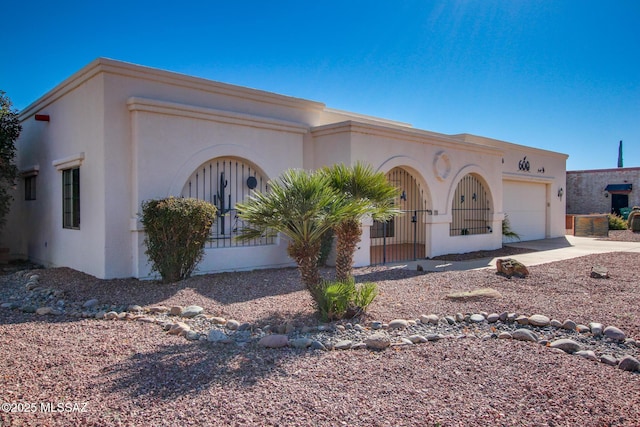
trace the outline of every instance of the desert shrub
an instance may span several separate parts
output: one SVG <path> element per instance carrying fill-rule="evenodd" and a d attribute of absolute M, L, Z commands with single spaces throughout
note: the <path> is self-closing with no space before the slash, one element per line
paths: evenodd
<path fill-rule="evenodd" d="M 612 230 L 625 230 L 628 228 L 627 221 L 625 221 L 621 216 L 613 213 L 608 215 L 609 229 Z"/>
<path fill-rule="evenodd" d="M 197 265 L 202 259 L 204 252 L 204 247 L 216 214 L 216 207 L 209 203 L 198 199 L 169 197 L 164 199 L 145 201 L 142 205 L 141 221 L 145 229 L 146 234 L 145 239 L 146 253 L 150 260 L 153 270 L 161 275 L 163 282 L 170 283 L 190 277 Z"/>
<path fill-rule="evenodd" d="M 364 312 L 377 296 L 378 294 L 377 284 L 371 282 L 367 282 L 362 284 L 356 289 L 356 293 L 354 298 L 354 302 L 355 306 L 360 308 L 360 310 Z"/>
<path fill-rule="evenodd" d="M 317 293 L 316 301 L 320 314 L 324 321 L 342 319 L 349 308 L 350 303 L 353 299 L 355 288 L 351 283 L 333 282 L 322 283 Z"/>
<path fill-rule="evenodd" d="M 344 318 L 352 318 L 365 312 L 368 307 L 373 301 L 378 294 L 377 285 L 369 282 L 356 286 L 354 279 L 351 278 L 346 281 L 323 282 L 319 288 L 315 296 L 316 303 L 320 314 L 324 321 L 338 320 Z"/>
<path fill-rule="evenodd" d="M 516 240 L 520 240 L 520 235 L 511 229 L 509 218 L 505 213 L 505 216 L 502 222 L 502 235 L 509 240 L 512 239 Z"/>

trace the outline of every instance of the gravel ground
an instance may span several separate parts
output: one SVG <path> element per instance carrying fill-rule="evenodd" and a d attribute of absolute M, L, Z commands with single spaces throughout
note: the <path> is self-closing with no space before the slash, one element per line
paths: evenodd
<path fill-rule="evenodd" d="M 510 340 L 482 340 L 469 333 L 466 338 L 442 340 L 419 345 L 393 347 L 381 352 L 357 350 L 323 352 L 288 348 L 275 350 L 191 341 L 164 333 L 156 324 L 26 314 L 16 310 L 0 309 L 0 403 L 24 403 L 36 413 L 0 413 L 0 425 L 174 425 L 411 426 L 640 426 L 640 375 L 570 355 L 557 353 L 539 344 Z M 361 324 L 368 325 L 371 320 L 414 319 L 422 314 L 452 315 L 456 313 L 511 312 L 529 315 L 537 313 L 561 320 L 569 318 L 584 325 L 592 321 L 619 327 L 631 337 L 640 338 L 640 282 L 636 276 L 640 266 L 640 253 L 600 254 L 528 268 L 531 274 L 527 279 L 507 279 L 490 270 L 430 273 L 380 267 L 356 269 L 357 281 L 375 281 L 381 292 Z M 95 297 L 103 306 L 201 305 L 207 313 L 263 326 L 287 321 L 299 327 L 317 325 L 309 295 L 302 289 L 296 269 L 285 269 L 200 276 L 169 285 L 131 279 L 103 281 L 68 269 L 38 270 L 41 285 L 58 289 L 68 308 Z M 24 275 L 8 272 L 0 278 L 0 301 L 24 297 Z M 490 287 L 502 293 L 502 298 L 460 302 L 445 298 L 448 293 Z M 593 279 L 588 275 L 595 264 L 609 268 L 610 279 Z M 46 412 L 48 405 L 63 412 Z"/>

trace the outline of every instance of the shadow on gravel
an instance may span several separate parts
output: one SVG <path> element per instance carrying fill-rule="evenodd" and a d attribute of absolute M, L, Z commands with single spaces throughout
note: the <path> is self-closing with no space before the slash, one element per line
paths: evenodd
<path fill-rule="evenodd" d="M 246 388 L 254 386 L 264 379 L 271 377 L 285 377 L 292 375 L 287 368 L 287 363 L 298 357 L 313 358 L 322 357 L 320 352 L 290 348 L 267 349 L 257 345 L 257 337 L 243 344 L 233 343 L 214 343 L 206 341 L 191 342 L 187 341 L 165 345 L 156 351 L 136 353 L 121 362 L 104 369 L 104 374 L 108 379 L 109 393 L 126 393 L 133 397 L 171 399 L 204 391 L 212 387 L 227 388 Z M 292 324 L 297 329 L 306 324 L 317 324 L 318 320 L 315 314 L 300 314 L 296 316 L 284 316 L 280 313 L 273 312 L 256 321 L 253 325 L 279 325 Z M 227 334 L 232 338 L 234 333 L 227 330 Z"/>
<path fill-rule="evenodd" d="M 111 389 L 107 392 L 116 393 L 125 393 L 135 398 L 151 398 L 167 400 L 204 391 L 212 387 L 248 388 L 256 385 L 264 378 L 289 376 L 286 366 L 288 361 L 296 357 L 320 357 L 312 352 L 290 349 L 277 349 L 273 350 L 254 348 L 250 349 L 240 348 L 233 344 L 193 343 L 166 345 L 158 351 L 150 353 L 137 353 L 124 362 L 115 365 L 105 373 L 110 379 Z"/>
<path fill-rule="evenodd" d="M 354 276 L 356 283 L 401 280 L 429 274 L 433 274 L 434 273 L 423 271 L 417 271 L 414 269 L 410 269 L 403 267 L 393 268 L 383 267 L 379 267 L 379 271 L 375 266 L 371 268 L 375 271 L 358 272 L 358 270 L 354 270 Z"/>
<path fill-rule="evenodd" d="M 79 319 L 67 316 L 41 316 L 31 313 L 24 313 L 18 310 L 0 309 L 0 325 L 7 325 L 27 323 L 34 322 L 51 324 L 49 323 L 56 323 L 60 324 L 76 322 L 83 319 Z"/>

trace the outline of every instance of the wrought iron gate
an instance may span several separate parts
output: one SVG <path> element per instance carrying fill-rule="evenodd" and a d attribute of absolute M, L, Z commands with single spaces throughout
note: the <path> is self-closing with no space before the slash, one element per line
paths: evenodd
<path fill-rule="evenodd" d="M 371 229 L 371 265 L 382 264 L 392 262 L 398 262 L 421 259 L 425 258 L 426 226 L 425 219 L 425 215 L 431 215 L 432 211 L 423 209 L 424 210 L 403 210 L 401 214 L 392 220 L 385 222 L 375 222 Z"/>

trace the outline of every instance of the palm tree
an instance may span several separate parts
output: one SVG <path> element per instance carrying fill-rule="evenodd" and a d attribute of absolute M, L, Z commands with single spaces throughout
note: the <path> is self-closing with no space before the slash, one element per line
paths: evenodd
<path fill-rule="evenodd" d="M 363 214 L 371 215 L 374 220 L 386 221 L 400 213 L 398 209 L 394 207 L 394 200 L 398 195 L 398 189 L 389 183 L 383 172 L 375 172 L 370 165 L 358 162 L 349 168 L 343 164 L 337 164 L 323 169 L 322 173 L 329 178 L 331 186 L 342 194 L 346 202 L 365 206 L 363 211 L 361 207 L 349 215 L 345 215 L 333 228 L 334 232 L 337 237 L 336 260 L 336 277 L 338 281 L 347 281 L 351 276 L 354 256 L 358 243 L 361 238 L 361 229 L 360 220 Z"/>
<path fill-rule="evenodd" d="M 322 174 L 292 169 L 287 171 L 276 181 L 270 183 L 270 191 L 266 193 L 253 192 L 248 201 L 237 205 L 240 218 L 248 223 L 247 227 L 242 229 L 238 238 L 248 240 L 283 233 L 288 239 L 288 253 L 297 264 L 304 284 L 315 298 L 321 281 L 318 265 L 318 260 L 322 235 L 346 215 L 352 215 L 362 209 L 358 204 L 344 203 L 344 197 L 330 185 L 328 177 Z"/>

